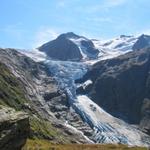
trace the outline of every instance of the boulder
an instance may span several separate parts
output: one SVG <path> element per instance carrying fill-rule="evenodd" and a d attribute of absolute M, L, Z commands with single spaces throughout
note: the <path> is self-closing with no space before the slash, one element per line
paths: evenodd
<path fill-rule="evenodd" d="M 0 105 L 0 149 L 3 150 L 20 150 L 24 144 L 25 144 L 30 131 L 29 120 L 28 115 L 26 113 L 22 112 L 16 112 L 14 109 L 10 108 Z"/>

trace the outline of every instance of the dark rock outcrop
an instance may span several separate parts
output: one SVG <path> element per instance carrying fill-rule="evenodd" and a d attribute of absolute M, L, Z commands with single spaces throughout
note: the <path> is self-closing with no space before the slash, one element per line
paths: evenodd
<path fill-rule="evenodd" d="M 71 32 L 64 34 L 62 34 L 56 38 L 56 39 L 45 44 L 38 48 L 41 51 L 45 52 L 49 57 L 57 60 L 61 60 L 65 61 L 67 60 L 71 60 L 75 61 L 82 60 L 83 57 L 81 53 L 82 50 L 82 53 L 86 53 L 84 54 L 89 56 L 86 57 L 92 58 L 95 57 L 93 58 L 97 57 L 99 51 L 96 49 L 95 48 L 93 42 L 89 40 L 84 37 L 79 36 Z M 74 42 L 74 40 L 82 39 L 81 38 L 83 39 L 80 41 L 80 45 L 82 47 L 78 47 L 80 46 Z M 73 40 L 71 40 L 72 38 Z"/>
<path fill-rule="evenodd" d="M 144 35 L 144 34 L 140 36 L 137 41 L 133 46 L 132 49 L 135 50 L 139 50 L 145 48 L 150 47 L 150 36 L 148 35 Z"/>
<path fill-rule="evenodd" d="M 144 99 L 141 112 L 142 116 L 141 118 L 142 118 L 140 122 L 140 126 L 144 132 L 150 135 L 150 99 L 146 99 L 148 98 Z"/>
<path fill-rule="evenodd" d="M 92 100 L 102 107 L 107 111 L 115 116 L 119 117 L 131 123 L 140 124 L 141 129 L 145 129 L 149 133 L 150 125 L 149 127 L 150 121 L 150 48 L 144 49 L 138 51 L 134 51 L 110 60 L 106 60 L 96 63 L 83 78 L 75 82 L 84 82 L 90 79 L 93 83 L 90 89 L 84 91 L 84 93 L 88 94 Z"/>
<path fill-rule="evenodd" d="M 0 107 L 0 149 L 3 150 L 20 150 L 22 146 L 26 143 L 26 140 L 29 135 L 30 128 L 29 123 L 29 119 L 28 115 L 22 112 L 16 112 L 14 109 L 2 106 L 1 104 Z"/>
<path fill-rule="evenodd" d="M 44 52 L 50 57 L 54 59 L 63 60 L 63 61 L 68 60 L 81 60 L 82 58 L 82 56 L 76 44 L 75 44 L 63 35 L 60 35 L 57 39 L 49 42 L 43 45 L 39 48 L 39 50 Z"/>
<path fill-rule="evenodd" d="M 92 58 L 92 57 L 95 58 L 96 58 L 97 54 L 98 56 L 99 51 L 98 50 L 94 48 L 94 45 L 92 41 L 87 39 L 86 40 L 82 40 L 81 43 L 81 45 L 85 48 L 86 48 L 85 52 L 86 51 L 85 53 L 89 53 L 87 54 L 92 56 L 88 56 Z"/>

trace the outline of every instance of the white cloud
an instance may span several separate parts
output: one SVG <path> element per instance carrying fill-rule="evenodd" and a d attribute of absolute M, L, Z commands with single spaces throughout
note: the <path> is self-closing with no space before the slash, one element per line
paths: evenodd
<path fill-rule="evenodd" d="M 128 1 L 126 0 L 102 0 L 104 1 L 100 1 L 99 3 L 93 5 L 87 6 L 84 7 L 84 11 L 88 13 L 95 13 L 101 11 L 107 11 L 111 8 L 117 7 L 123 5 Z M 83 12 L 83 7 L 79 7 L 81 8 L 78 10 L 82 10 Z"/>
<path fill-rule="evenodd" d="M 125 4 L 125 2 L 128 0 L 105 0 L 105 3 L 104 1 L 103 7 L 108 8 L 119 6 Z"/>
<path fill-rule="evenodd" d="M 33 49 L 34 48 L 38 47 L 45 43 L 54 39 L 59 35 L 59 33 L 53 29 L 49 28 L 42 28 L 36 33 L 35 38 L 35 40 L 33 45 Z"/>
<path fill-rule="evenodd" d="M 107 22 L 108 24 L 108 22 L 111 23 L 112 21 L 112 19 L 108 17 L 89 17 L 91 18 L 86 18 L 87 21 L 91 21 L 97 23 Z"/>
<path fill-rule="evenodd" d="M 142 34 L 150 35 L 150 29 L 144 29 L 135 33 L 136 36 L 140 36 Z"/>
<path fill-rule="evenodd" d="M 57 7 L 60 8 L 69 7 L 69 6 L 78 2 L 80 3 L 80 0 L 57 0 L 56 3 Z"/>
<path fill-rule="evenodd" d="M 150 29 L 146 29 L 148 30 L 144 30 L 143 33 L 144 34 L 146 34 L 150 35 Z"/>
<path fill-rule="evenodd" d="M 72 0 L 73 1 L 69 0 L 56 0 L 59 2 L 56 3 L 58 7 L 65 7 L 69 5 L 67 4 L 69 4 L 74 1 Z"/>
<path fill-rule="evenodd" d="M 66 3 L 66 1 L 64 0 L 59 0 L 57 4 L 59 8 L 60 7 L 65 7 Z"/>

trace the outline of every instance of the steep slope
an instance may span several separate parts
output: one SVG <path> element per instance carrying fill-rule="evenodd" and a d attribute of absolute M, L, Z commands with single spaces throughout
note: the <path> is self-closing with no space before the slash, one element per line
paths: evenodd
<path fill-rule="evenodd" d="M 56 39 L 45 44 L 38 48 L 41 51 L 46 53 L 49 57 L 57 60 L 61 60 L 65 61 L 68 60 L 72 60 L 76 61 L 84 59 L 92 59 L 97 57 L 99 51 L 96 49 L 95 48 L 93 42 L 88 39 L 84 37 L 80 36 L 77 35 L 71 32 L 67 32 L 69 33 L 62 34 L 56 38 Z"/>
<path fill-rule="evenodd" d="M 150 59 L 150 49 L 148 48 L 137 51 L 134 51 L 113 59 L 103 61 L 96 63 L 84 77 L 80 82 L 84 82 L 87 80 L 91 80 L 92 84 L 84 90 L 82 87 L 78 92 L 83 92 L 88 95 L 93 101 L 103 108 L 108 112 L 115 116 L 123 119 L 131 123 L 136 124 L 140 124 L 141 129 L 143 129 L 148 135 L 150 128 L 150 115 L 149 113 L 150 109 L 149 105 L 150 99 L 149 91 L 150 89 L 149 85 Z"/>
<path fill-rule="evenodd" d="M 24 92 L 21 85 L 19 83 L 17 79 L 10 71 L 7 66 L 0 62 L 0 71 L 1 69 L 0 76 L 0 104 L 3 105 L 10 106 L 16 109 L 16 110 L 20 110 L 21 108 L 21 104 L 26 103 L 27 103 L 28 100 L 25 97 Z"/>
<path fill-rule="evenodd" d="M 17 110 L 21 110 L 27 112 L 30 116 L 30 127 L 31 125 L 30 136 L 31 138 L 35 137 L 49 140 L 55 143 L 85 143 L 89 141 L 82 133 L 71 128 L 70 126 L 68 127 L 63 120 L 67 115 L 69 110 L 68 105 L 66 94 L 58 87 L 56 82 L 52 76 L 50 75 L 50 71 L 44 64 L 35 62 L 29 58 L 20 53 L 13 49 L 0 49 L 0 64 L 1 69 L 0 78 L 1 83 L 0 104 L 15 108 Z M 79 116 L 73 114 L 70 118 L 74 116 L 81 120 Z M 62 116 L 62 119 L 59 118 L 59 112 Z"/>

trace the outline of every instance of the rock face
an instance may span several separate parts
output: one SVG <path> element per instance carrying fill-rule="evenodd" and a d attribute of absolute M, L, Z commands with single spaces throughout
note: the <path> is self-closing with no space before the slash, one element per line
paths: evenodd
<path fill-rule="evenodd" d="M 149 133 L 150 125 L 149 127 L 150 115 L 150 48 L 137 51 L 131 52 L 116 58 L 99 62 L 93 66 L 90 70 L 82 79 L 76 82 L 84 82 L 88 80 L 91 80 L 93 84 L 85 90 L 80 88 L 77 92 L 84 92 L 84 94 L 88 94 L 91 99 L 107 111 L 115 116 L 119 117 L 131 123 L 140 124 L 141 129 L 145 130 L 145 132 Z"/>
<path fill-rule="evenodd" d="M 146 133 L 149 135 L 150 135 L 150 99 L 144 99 L 142 107 L 142 112 L 141 110 L 142 114 L 142 118 L 140 122 L 140 126 L 144 131 Z"/>
<path fill-rule="evenodd" d="M 56 39 L 45 44 L 38 48 L 41 51 L 45 52 L 49 57 L 57 60 L 61 60 L 65 61 L 68 60 L 72 60 L 77 61 L 83 59 L 85 55 L 88 58 L 92 58 L 97 56 L 98 55 L 98 51 L 99 50 L 95 49 L 93 42 L 89 40 L 84 37 L 79 36 L 71 32 L 68 33 L 64 34 L 62 34 L 56 38 Z"/>
<path fill-rule="evenodd" d="M 63 60 L 78 60 L 82 59 L 82 56 L 78 48 L 73 42 L 68 39 L 63 35 L 60 36 L 55 40 L 45 44 L 40 47 L 39 50 L 42 51 L 46 52 L 46 54 L 50 57 L 54 59 Z"/>
<path fill-rule="evenodd" d="M 140 36 L 137 41 L 133 46 L 132 49 L 135 50 L 139 50 L 145 48 L 150 47 L 150 36 L 148 35 L 144 35 L 144 34 Z"/>
<path fill-rule="evenodd" d="M 26 140 L 29 135 L 30 128 L 29 123 L 29 119 L 28 115 L 22 112 L 16 112 L 14 109 L 2 106 L 1 104 L 0 107 L 0 149 L 3 150 L 20 150 L 23 145 L 25 144 Z"/>

